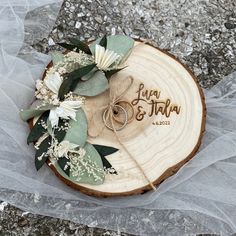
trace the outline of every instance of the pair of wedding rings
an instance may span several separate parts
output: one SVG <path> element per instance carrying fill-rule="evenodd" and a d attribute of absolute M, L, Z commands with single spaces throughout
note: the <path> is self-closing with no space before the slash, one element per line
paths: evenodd
<path fill-rule="evenodd" d="M 131 103 L 126 101 L 118 101 L 112 106 L 105 109 L 103 113 L 103 121 L 106 127 L 111 130 L 119 131 L 125 128 L 127 124 L 131 122 L 133 120 L 134 114 L 134 109 Z M 116 128 L 113 123 L 120 124 L 120 126 Z M 121 114 L 120 113 L 121 111 L 123 115 L 123 119 L 120 118 Z M 108 114 L 109 108 L 111 112 L 109 112 Z M 131 114 L 128 113 L 130 113 L 129 110 L 131 111 Z"/>

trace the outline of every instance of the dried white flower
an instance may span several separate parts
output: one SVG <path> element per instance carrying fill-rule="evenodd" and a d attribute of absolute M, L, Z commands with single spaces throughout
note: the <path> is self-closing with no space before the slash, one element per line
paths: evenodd
<path fill-rule="evenodd" d="M 37 80 L 36 83 L 36 89 L 39 90 L 43 87 L 43 81 L 41 80 Z"/>
<path fill-rule="evenodd" d="M 42 159 L 45 154 L 46 153 L 42 153 L 41 155 L 36 158 L 40 161 L 42 161 Z"/>
<path fill-rule="evenodd" d="M 76 154 L 71 153 L 69 157 L 70 157 L 70 162 L 68 163 L 70 167 L 70 172 L 73 177 L 76 178 L 76 181 L 80 181 L 81 179 L 85 174 L 93 178 L 95 182 L 100 181 L 102 181 L 104 177 L 104 170 L 97 166 L 88 154 L 88 152 L 85 159 L 84 157 L 86 153 L 86 152 L 84 149 L 80 148 L 79 151 L 76 152 Z"/>
<path fill-rule="evenodd" d="M 70 119 L 76 120 L 76 111 L 80 108 L 83 103 L 83 101 L 81 100 L 78 100 L 74 101 L 64 101 L 60 103 L 59 107 L 53 108 L 55 109 L 50 110 L 49 119 L 49 120 L 51 123 L 52 127 L 58 126 L 59 118 L 68 119 L 72 118 Z"/>
<path fill-rule="evenodd" d="M 50 135 L 48 133 L 44 133 L 38 140 L 35 144 L 35 145 L 36 150 L 39 149 L 40 144 Z"/>
<path fill-rule="evenodd" d="M 80 158 L 83 158 L 84 157 L 86 153 L 85 149 L 81 148 L 80 148 L 78 152 Z"/>
<path fill-rule="evenodd" d="M 44 99 L 43 98 L 43 95 L 41 94 L 35 94 L 36 98 L 40 100 Z"/>
<path fill-rule="evenodd" d="M 47 90 L 44 88 L 43 87 L 40 91 L 42 95 L 46 95 L 47 94 Z"/>
<path fill-rule="evenodd" d="M 78 149 L 79 145 L 68 142 L 70 141 L 62 140 L 64 141 L 60 142 L 58 146 L 54 148 L 54 155 L 60 158 L 61 157 L 66 156 L 64 157 L 68 158 L 68 153 L 70 152 L 74 152 L 77 147 Z"/>
<path fill-rule="evenodd" d="M 59 73 L 57 72 L 53 73 L 51 73 L 46 75 L 44 82 L 48 89 L 52 91 L 53 93 L 58 94 L 59 90 L 63 80 Z"/>
<path fill-rule="evenodd" d="M 120 55 L 119 55 L 113 51 L 106 49 L 103 47 L 99 45 L 96 45 L 95 48 L 95 62 L 100 70 L 104 70 L 105 71 L 110 69 L 109 67 L 114 63 L 118 61 L 120 59 Z"/>
<path fill-rule="evenodd" d="M 67 71 L 65 67 L 61 67 L 59 68 L 58 69 L 58 73 L 61 75 L 65 74 L 66 72 L 67 74 Z"/>

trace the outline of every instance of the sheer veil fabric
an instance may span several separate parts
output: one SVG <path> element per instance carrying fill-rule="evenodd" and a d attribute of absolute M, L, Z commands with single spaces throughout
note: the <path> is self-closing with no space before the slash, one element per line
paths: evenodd
<path fill-rule="evenodd" d="M 29 212 L 66 219 L 91 226 L 121 231 L 139 235 L 172 235 L 196 233 L 216 233 L 226 235 L 236 232 L 236 79 L 236 72 L 226 77 L 210 90 L 205 91 L 207 107 L 207 122 L 206 131 L 201 148 L 197 155 L 176 174 L 161 184 L 157 191 L 134 197 L 100 199 L 87 196 L 66 186 L 54 176 L 46 165 L 38 173 L 34 167 L 34 148 L 26 144 L 26 140 L 29 130 L 27 124 L 20 120 L 19 113 L 20 109 L 28 107 L 33 99 L 35 86 L 34 82 L 42 75 L 45 67 L 50 60 L 49 56 L 34 51 L 30 46 L 34 41 L 47 36 L 53 25 L 61 5 L 61 0 L 1 0 L 0 11 L 0 115 L 0 199 Z"/>

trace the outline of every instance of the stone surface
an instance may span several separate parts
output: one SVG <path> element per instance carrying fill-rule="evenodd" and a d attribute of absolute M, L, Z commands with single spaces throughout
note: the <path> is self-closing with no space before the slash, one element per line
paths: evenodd
<path fill-rule="evenodd" d="M 105 34 L 126 34 L 132 37 L 148 41 L 154 45 L 166 50 L 172 53 L 179 58 L 190 67 L 198 77 L 201 85 L 205 88 L 209 88 L 215 84 L 224 76 L 235 70 L 236 64 L 236 4 L 234 0 L 225 1 L 223 0 L 207 0 L 203 1 L 195 0 L 191 1 L 179 0 L 144 0 L 121 0 L 117 1 L 93 0 L 81 0 L 77 1 L 72 0 L 64 2 L 55 26 L 50 36 L 51 40 L 44 40 L 34 44 L 35 48 L 41 51 L 46 52 L 58 48 L 47 42 L 58 42 L 68 37 L 77 37 L 81 40 L 92 40 Z"/>
<path fill-rule="evenodd" d="M 101 236 L 123 236 L 128 235 L 122 233 L 103 230 L 102 229 L 90 228 L 86 226 L 73 223 L 68 221 L 42 216 L 31 214 L 27 212 L 23 212 L 15 207 L 8 205 L 4 203 L 0 203 L 0 235 L 3 236 L 36 236 Z"/>
<path fill-rule="evenodd" d="M 54 44 L 68 37 L 77 37 L 81 40 L 92 40 L 99 36 L 106 34 L 126 34 L 132 37 L 146 40 L 154 45 L 166 50 L 172 53 L 189 66 L 192 71 L 197 75 L 200 83 L 205 88 L 210 88 L 225 76 L 236 70 L 236 4 L 235 0 L 206 0 L 202 1 L 196 0 L 189 1 L 183 0 L 119 0 L 115 1 L 101 0 L 66 0 L 63 4 L 60 14 L 52 31 L 48 38 L 46 38 L 39 42 L 34 42 L 33 48 L 46 53 L 50 50 L 59 49 L 59 47 Z M 119 232 L 114 232 L 92 228 L 53 218 L 24 213 L 20 210 L 8 205 L 0 204 L 0 235 L 102 235 L 106 236 L 111 235 L 126 235 Z M 187 225 L 192 224 L 188 219 L 184 219 Z M 174 212 L 171 216 L 177 218 Z"/>

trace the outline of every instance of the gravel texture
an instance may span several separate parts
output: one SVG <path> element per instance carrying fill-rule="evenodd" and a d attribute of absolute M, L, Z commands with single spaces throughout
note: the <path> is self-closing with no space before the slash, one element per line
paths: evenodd
<path fill-rule="evenodd" d="M 0 236 L 70 236 L 124 236 L 128 235 L 119 232 L 115 232 L 103 230 L 102 229 L 90 228 L 86 226 L 73 223 L 69 221 L 48 217 L 37 215 L 31 214 L 27 212 L 23 212 L 15 207 L 11 206 L 4 202 L 0 203 Z"/>
<path fill-rule="evenodd" d="M 173 0 L 111 0 L 72 0 L 65 1 L 55 26 L 48 38 L 34 45 L 36 49 L 45 52 L 56 48 L 55 43 L 61 41 L 67 37 L 77 36 L 82 40 L 92 40 L 105 34 L 125 34 L 134 38 L 138 38 L 148 41 L 154 45 L 171 52 L 188 65 L 198 77 L 201 85 L 205 88 L 209 88 L 220 80 L 224 76 L 235 70 L 236 66 L 236 2 L 233 0 Z"/>
<path fill-rule="evenodd" d="M 172 53 L 189 66 L 192 71 L 197 75 L 201 86 L 205 88 L 210 88 L 225 76 L 236 70 L 236 4 L 235 0 L 140 0 L 65 0 L 54 28 L 48 38 L 46 38 L 39 42 L 34 42 L 33 48 L 46 53 L 50 50 L 54 50 L 59 48 L 55 44 L 65 38 L 73 36 L 79 37 L 82 40 L 92 40 L 105 34 L 124 34 L 147 41 L 155 45 Z M 114 232 L 91 228 L 58 219 L 25 213 L 11 206 L 2 203 L 0 206 L 0 235 L 87 235 L 102 235 L 106 236 L 111 235 L 126 235 L 119 232 Z"/>

